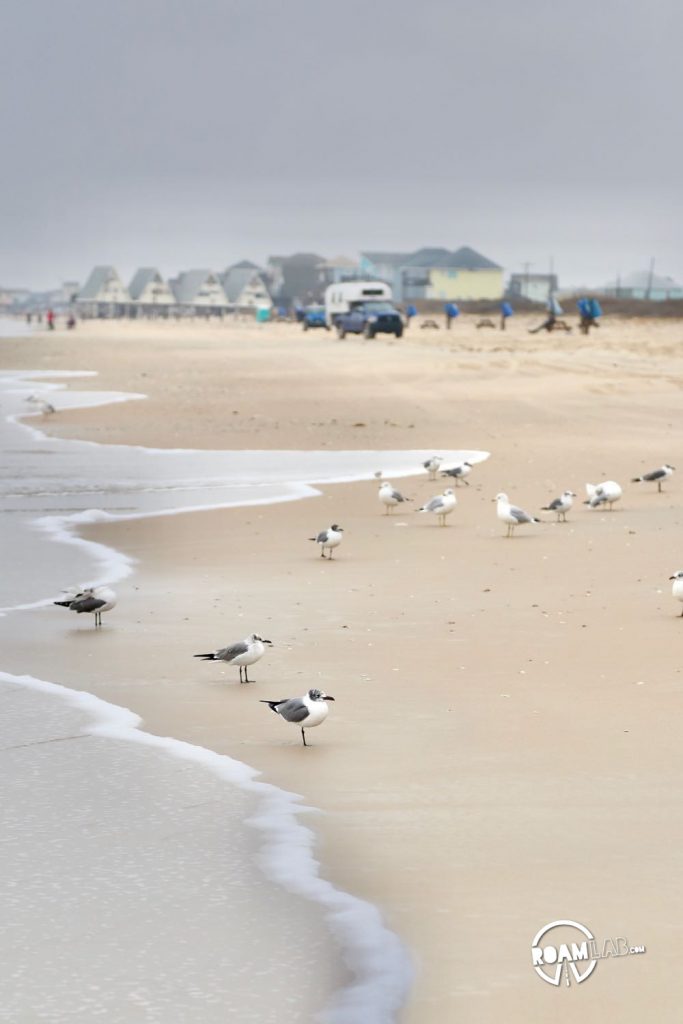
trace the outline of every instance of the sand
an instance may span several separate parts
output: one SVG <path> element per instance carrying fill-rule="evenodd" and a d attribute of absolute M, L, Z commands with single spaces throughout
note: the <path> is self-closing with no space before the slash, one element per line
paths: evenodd
<path fill-rule="evenodd" d="M 370 482 L 328 487 L 320 498 L 268 507 L 214 511 L 87 528 L 84 533 L 141 560 L 100 635 L 83 625 L 63 644 L 64 623 L 50 619 L 45 648 L 31 643 L 35 612 L 15 616 L 2 667 L 80 686 L 142 714 L 147 729 L 230 753 L 326 812 L 317 822 L 325 874 L 341 887 L 375 902 L 415 955 L 417 978 L 404 1024 L 572 1021 L 677 1019 L 683 987 L 677 971 L 683 898 L 677 882 L 683 833 L 681 729 L 680 607 L 670 598 L 668 576 L 683 565 L 681 476 L 674 476 L 662 493 L 628 479 L 665 461 L 681 466 L 679 421 L 683 331 L 681 322 L 612 321 L 590 336 L 530 336 L 521 317 L 505 332 L 479 332 L 463 317 L 450 333 L 412 330 L 403 340 L 344 341 L 283 325 L 81 324 L 77 331 L 2 343 L 4 367 L 98 370 L 98 387 L 147 392 L 148 401 L 55 415 L 45 426 L 54 435 L 168 447 L 301 448 L 485 448 L 492 459 L 474 470 L 445 529 L 413 510 L 440 488 L 421 474 L 399 486 L 414 502 L 386 517 Z M 600 963 L 587 983 L 558 991 L 537 978 L 531 966 L 531 939 L 542 926 L 565 917 L 582 923 L 600 937 L 622 936 L 647 946 L 647 954 Z M 565 525 L 547 521 L 506 540 L 491 500 L 500 489 L 532 512 L 563 490 L 610 478 L 622 482 L 625 496 L 613 513 L 576 505 Z M 336 696 L 333 712 L 307 748 L 257 700 L 290 696 L 315 684 Z M 192 660 L 191 655 L 256 629 L 276 645 L 253 671 L 256 684 L 239 687 L 236 672 Z M 306 539 L 334 520 L 345 526 L 346 540 L 329 564 Z"/>

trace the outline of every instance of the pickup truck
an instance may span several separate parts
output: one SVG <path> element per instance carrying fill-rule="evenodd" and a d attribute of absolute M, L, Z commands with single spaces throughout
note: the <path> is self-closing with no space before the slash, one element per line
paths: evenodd
<path fill-rule="evenodd" d="M 309 305 L 304 308 L 302 322 L 304 331 L 314 328 L 323 328 L 329 331 L 329 327 L 326 320 L 325 307 L 321 305 Z"/>
<path fill-rule="evenodd" d="M 400 314 L 388 301 L 370 301 L 354 305 L 348 313 L 339 314 L 334 318 L 339 338 L 343 339 L 347 333 L 362 334 L 369 339 L 380 333 L 394 334 L 399 339 L 403 333 L 403 321 Z"/>

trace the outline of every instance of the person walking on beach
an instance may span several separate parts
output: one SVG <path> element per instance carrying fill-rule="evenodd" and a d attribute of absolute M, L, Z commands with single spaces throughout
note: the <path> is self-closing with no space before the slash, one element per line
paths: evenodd
<path fill-rule="evenodd" d="M 509 317 L 513 315 L 513 308 L 508 301 L 503 301 L 501 304 L 501 318 L 500 329 L 504 331 L 506 328 L 506 322 Z"/>
<path fill-rule="evenodd" d="M 583 334 L 588 335 L 591 327 L 599 327 L 598 319 L 602 314 L 602 310 L 597 299 L 593 298 L 583 297 L 577 303 L 580 319 L 580 329 Z"/>
<path fill-rule="evenodd" d="M 458 306 L 453 302 L 449 302 L 444 305 L 444 310 L 446 318 L 446 328 L 450 330 L 452 320 L 458 317 L 460 313 Z"/>
<path fill-rule="evenodd" d="M 411 319 L 417 315 L 417 307 L 413 304 L 409 304 L 406 308 L 405 312 L 406 324 L 406 328 L 410 328 Z"/>
<path fill-rule="evenodd" d="M 46 319 L 49 331 L 55 329 L 55 314 L 51 308 L 47 310 Z"/>

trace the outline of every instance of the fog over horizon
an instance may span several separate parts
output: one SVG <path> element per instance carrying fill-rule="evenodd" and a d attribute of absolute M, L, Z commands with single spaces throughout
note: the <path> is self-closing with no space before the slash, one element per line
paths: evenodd
<path fill-rule="evenodd" d="M 683 77 L 679 52 L 683 12 L 676 1 L 576 3 L 440 0 L 335 4 L 310 0 L 196 0 L 8 0 L 1 15 L 0 116 L 5 144 L 0 176 L 0 286 L 51 288 L 70 278 L 82 283 L 94 264 L 112 263 L 127 283 L 138 266 L 157 266 L 166 277 L 196 266 L 219 270 L 244 257 L 262 265 L 269 255 L 304 251 L 355 257 L 362 249 L 410 251 L 423 246 L 471 246 L 514 273 L 529 262 L 532 272 L 548 272 L 551 255 L 562 286 L 599 285 L 656 263 L 656 272 L 683 281 L 680 102 Z"/>

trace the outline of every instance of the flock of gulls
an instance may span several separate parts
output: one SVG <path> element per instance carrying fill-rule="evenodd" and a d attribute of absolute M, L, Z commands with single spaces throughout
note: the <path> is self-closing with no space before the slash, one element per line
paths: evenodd
<path fill-rule="evenodd" d="M 300 727 L 303 745 L 308 747 L 305 730 L 321 725 L 329 715 L 328 701 L 334 701 L 333 697 L 314 687 L 300 697 L 261 701 L 286 722 Z M 209 653 L 193 655 L 200 659 L 238 667 L 240 683 L 251 683 L 247 670 L 263 657 L 271 641 L 254 633 L 243 639 Z M 80 614 L 93 614 L 95 627 L 102 626 L 102 614 L 113 609 L 117 600 L 115 592 L 107 586 L 70 588 L 55 604 Z M 506 526 L 506 537 L 512 538 L 517 527 L 543 521 L 510 502 L 506 493 L 500 492 L 495 497 L 497 518 Z M 611 511 L 624 492 L 616 481 L 609 480 L 598 484 L 587 483 L 585 504 L 592 508 L 605 507 Z M 442 468 L 443 458 L 436 455 L 423 462 L 423 466 L 431 480 L 437 480 L 437 473 L 456 484 L 469 486 L 468 476 L 474 467 L 467 460 L 449 468 Z M 442 493 L 435 496 L 416 511 L 435 516 L 440 526 L 447 526 L 446 519 L 456 509 L 457 502 L 454 487 L 447 487 Z M 344 538 L 343 527 L 335 523 L 309 539 L 320 547 L 320 556 L 330 561 Z M 378 472 L 374 475 L 379 481 L 379 500 L 388 514 L 409 500 Z M 568 488 L 541 510 L 555 513 L 557 522 L 565 522 L 577 494 Z M 659 468 L 632 479 L 631 483 L 656 483 L 658 492 L 662 492 L 662 483 L 675 471 L 675 467 L 665 464 Z M 672 596 L 683 604 L 683 570 L 677 570 L 669 579 L 673 581 Z"/>

